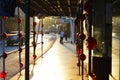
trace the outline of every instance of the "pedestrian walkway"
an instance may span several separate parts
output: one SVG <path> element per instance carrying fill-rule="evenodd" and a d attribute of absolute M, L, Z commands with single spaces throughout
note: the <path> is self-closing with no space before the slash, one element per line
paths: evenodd
<path fill-rule="evenodd" d="M 56 41 L 50 50 L 43 55 L 43 58 L 41 58 L 37 60 L 35 65 L 30 64 L 30 80 L 88 80 L 86 76 L 87 73 L 84 71 L 85 72 L 83 76 L 79 75 L 77 74 L 79 74 L 79 70 L 77 65 L 78 61 L 77 56 L 76 58 L 75 44 L 71 44 L 70 41 L 64 41 L 64 44 L 60 44 L 59 41 L 59 37 L 57 37 Z M 25 69 L 24 71 L 23 69 L 21 77 L 20 75 L 19 77 L 19 73 L 15 75 L 15 76 L 10 79 L 11 80 L 25 80 Z M 84 79 L 81 78 L 83 77 Z"/>

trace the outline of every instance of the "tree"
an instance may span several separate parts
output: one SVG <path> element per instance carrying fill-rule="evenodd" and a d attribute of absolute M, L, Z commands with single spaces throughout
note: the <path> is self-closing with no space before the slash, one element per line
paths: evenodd
<path fill-rule="evenodd" d="M 120 0 L 116 0 L 114 1 L 113 2 L 113 16 L 120 16 Z"/>

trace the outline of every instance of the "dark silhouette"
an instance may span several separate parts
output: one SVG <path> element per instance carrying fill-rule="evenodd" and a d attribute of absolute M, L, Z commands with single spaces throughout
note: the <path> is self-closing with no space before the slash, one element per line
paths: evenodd
<path fill-rule="evenodd" d="M 63 44 L 63 43 L 64 31 L 62 31 L 64 30 L 60 31 L 60 43 Z"/>
<path fill-rule="evenodd" d="M 67 41 L 68 33 L 69 32 L 65 31 L 64 36 L 66 41 Z"/>

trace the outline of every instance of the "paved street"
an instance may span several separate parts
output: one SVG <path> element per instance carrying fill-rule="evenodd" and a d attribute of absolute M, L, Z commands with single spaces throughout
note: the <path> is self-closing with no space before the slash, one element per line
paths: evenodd
<path fill-rule="evenodd" d="M 17 52 L 18 48 L 17 50 L 12 52 L 13 53 L 9 53 L 8 57 L 5 59 L 5 63 L 6 69 L 5 67 L 7 74 L 6 80 L 8 80 L 14 75 L 19 72 L 20 68 L 19 70 L 19 55 L 18 50 Z M 44 36 L 44 42 L 43 47 L 44 45 L 43 52 L 44 53 L 51 47 L 54 42 L 54 41 L 56 38 L 56 36 L 55 35 L 47 34 Z M 21 69 L 24 69 L 25 65 L 25 53 L 24 55 L 25 51 L 24 48 L 21 54 L 21 61 L 23 64 L 23 68 Z M 41 44 L 38 44 L 37 47 L 36 46 L 37 53 L 36 51 L 37 58 L 39 58 L 41 54 Z M 33 47 L 30 47 L 30 63 L 33 63 L 33 55 L 32 57 L 33 53 Z M 3 62 L 1 61 L 3 61 L 1 56 L 0 59 L 0 64 L 1 62 L 0 67 L 0 71 L 2 71 L 3 70 L 2 65 Z M 39 36 L 39 37 L 38 43 L 40 43 L 39 41 L 41 41 L 40 38 L 41 40 L 41 36 Z M 1 78 L 0 80 L 2 80 Z M 44 46 L 45 45 L 47 46 Z"/>
<path fill-rule="evenodd" d="M 59 44 L 59 36 L 55 43 L 49 51 L 47 52 L 46 53 L 43 57 L 44 58 L 40 58 L 36 61 L 36 65 L 32 65 L 31 63 L 30 68 L 30 79 L 33 80 L 82 80 L 81 76 L 78 75 L 78 69 L 77 65 L 76 65 L 78 61 L 77 60 L 75 48 L 75 44 L 71 44 L 70 41 L 68 42 L 65 41 L 63 45 Z M 113 45 L 112 52 L 112 75 L 113 77 L 109 79 L 112 80 L 119 80 L 119 53 L 120 51 L 119 46 L 118 42 L 119 44 L 119 39 L 113 38 L 112 47 Z M 22 71 L 22 76 L 19 76 L 19 73 L 12 77 L 10 80 L 24 80 L 25 75 L 24 74 L 24 68 Z M 84 80 L 87 80 L 86 74 L 87 76 L 86 70 L 83 72 L 85 72 L 84 76 Z M 33 48 L 30 49 L 32 50 L 31 52 L 32 54 Z M 39 49 L 37 54 L 39 54 L 40 50 L 39 52 Z M 84 62 L 87 63 L 87 60 Z M 45 38 L 49 38 L 47 37 L 45 37 Z M 46 46 L 47 45 L 43 46 L 46 47 Z M 13 72 L 11 71 L 10 71 L 11 73 Z M 46 42 L 48 42 L 47 40 Z M 50 38 L 50 35 L 49 37 Z"/>
<path fill-rule="evenodd" d="M 5 45 L 5 50 L 8 54 L 13 52 L 17 50 L 19 49 L 17 48 L 19 48 L 17 44 L 9 46 Z M 51 35 L 50 37 L 51 34 L 45 34 L 43 39 L 45 43 L 46 41 L 47 43 L 47 39 L 50 39 Z M 0 42 L 0 57 L 3 53 L 3 48 L 2 39 Z M 40 44 L 41 40 L 41 35 L 38 35 L 37 44 Z M 32 46 L 32 44 L 33 38 L 30 38 L 30 46 Z M 20 46 L 23 48 L 24 48 L 24 46 Z"/>
<path fill-rule="evenodd" d="M 120 39 L 116 38 L 111 38 L 113 39 L 112 44 L 112 74 L 114 79 L 115 77 L 115 80 L 120 80 L 120 61 L 119 63 L 120 59 Z"/>
<path fill-rule="evenodd" d="M 71 44 L 70 41 L 65 41 L 64 44 L 60 44 L 59 41 L 59 36 L 56 41 L 52 47 L 48 52 L 44 54 L 43 58 L 41 58 L 36 61 L 36 65 L 32 65 L 31 63 L 30 68 L 30 80 L 82 80 L 82 76 L 80 75 L 79 77 L 78 73 L 79 75 L 79 70 L 77 64 L 78 60 L 76 56 L 75 45 L 76 44 Z M 24 69 L 22 72 L 23 75 L 21 76 L 19 76 L 19 73 L 15 76 L 10 80 L 24 80 Z M 84 72 L 83 79 L 86 80 L 87 80 L 87 74 L 85 70 Z"/>

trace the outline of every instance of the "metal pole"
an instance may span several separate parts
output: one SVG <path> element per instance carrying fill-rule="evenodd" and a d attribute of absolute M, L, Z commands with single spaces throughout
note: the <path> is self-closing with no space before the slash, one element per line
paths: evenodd
<path fill-rule="evenodd" d="M 29 15 L 30 11 L 29 9 L 30 7 L 30 0 L 25 0 L 25 15 L 26 13 L 25 20 L 25 80 L 30 80 L 29 77 L 29 35 L 30 23 L 29 25 L 30 22 L 30 18 L 29 20 L 30 13 Z"/>
<path fill-rule="evenodd" d="M 5 40 L 2 36 L 3 48 L 3 54 L 1 55 L 4 55 L 5 49 Z M 4 16 L 2 16 L 2 35 L 4 32 Z M 3 70 L 5 73 L 5 58 L 3 56 Z M 3 79 L 5 80 L 5 78 Z"/>
<path fill-rule="evenodd" d="M 80 23 L 79 27 L 80 25 L 80 29 L 79 34 L 83 33 L 83 22 L 80 20 L 79 24 Z M 80 10 L 80 15 L 79 13 L 80 17 L 83 13 L 83 0 L 81 1 Z M 83 45 L 82 40 L 79 40 L 79 45 L 82 46 L 81 48 L 80 46 L 79 51 L 82 47 L 82 50 L 83 50 Z M 80 66 L 79 67 L 79 75 L 80 73 Z M 81 64 L 81 62 L 79 58 L 80 65 Z M 83 61 L 82 63 L 82 69 L 83 67 Z M 80 55 L 78 56 L 80 57 Z M 83 73 L 83 69 L 82 72 Z M 84 74 L 82 74 L 82 75 L 83 75 Z"/>
<path fill-rule="evenodd" d="M 120 38 L 119 41 L 119 47 L 118 45 L 119 49 L 119 80 L 120 80 Z M 120 27 L 119 30 L 120 32 Z"/>
<path fill-rule="evenodd" d="M 41 54 L 42 56 L 41 57 L 43 58 L 43 34 L 44 36 L 43 29 L 43 17 L 42 19 L 42 23 L 41 21 L 42 26 L 42 30 L 41 33 L 42 31 L 41 38 L 41 43 L 42 41 L 41 48 Z"/>
<path fill-rule="evenodd" d="M 34 57 L 33 55 L 34 59 L 34 66 L 35 64 L 35 60 L 36 56 L 35 52 L 37 51 L 35 51 L 36 47 L 35 38 L 36 33 L 35 28 L 36 24 L 35 26 L 35 17 L 33 17 L 33 53 Z"/>
<path fill-rule="evenodd" d="M 81 66 L 80 61 L 80 54 L 78 58 L 79 68 L 79 77 L 80 75 L 80 64 Z"/>
<path fill-rule="evenodd" d="M 38 32 L 36 36 L 36 40 L 35 41 L 37 47 L 38 36 L 40 28 L 40 18 L 39 20 L 38 31 L 36 32 Z"/>
<path fill-rule="evenodd" d="M 88 20 L 89 26 L 89 37 L 92 37 L 92 5 L 90 5 L 89 8 Z M 93 50 L 89 49 L 89 53 L 88 57 L 89 55 L 88 60 L 89 58 L 88 65 L 88 74 L 91 74 L 91 70 L 92 66 L 91 68 L 92 55 L 92 51 Z M 89 0 L 89 4 L 92 3 L 91 0 Z"/>
<path fill-rule="evenodd" d="M 82 59 L 82 80 L 84 80 L 83 76 L 84 74 L 84 61 Z M 83 21 L 81 21 L 81 32 L 83 35 Z M 82 52 L 83 55 L 83 50 L 84 52 L 83 47 L 84 47 L 83 44 L 83 40 L 81 40 L 81 44 L 82 48 L 81 46 Z"/>
<path fill-rule="evenodd" d="M 21 52 L 19 51 L 19 66 L 21 62 Z M 20 23 L 18 23 L 18 34 L 20 34 Z M 20 40 L 20 35 L 19 38 L 18 42 L 19 46 L 19 49 L 21 48 L 20 43 L 21 45 Z M 20 17 L 19 14 L 19 6 L 18 8 L 18 21 Z M 21 74 L 21 67 L 19 67 L 20 69 L 20 76 Z"/>

